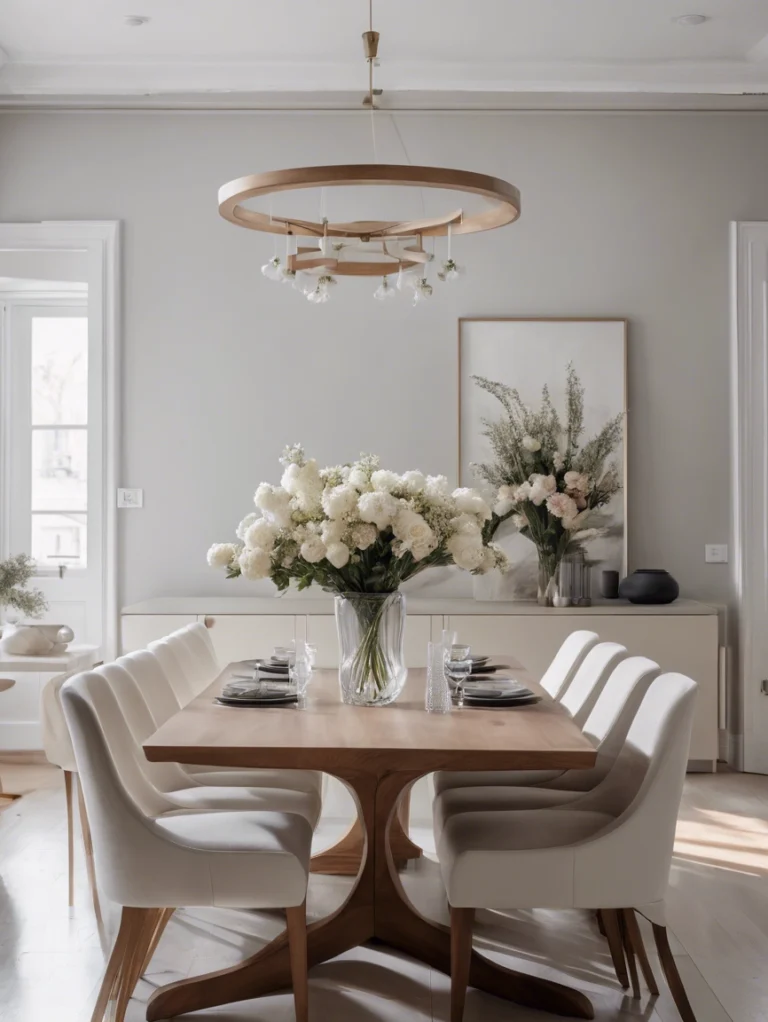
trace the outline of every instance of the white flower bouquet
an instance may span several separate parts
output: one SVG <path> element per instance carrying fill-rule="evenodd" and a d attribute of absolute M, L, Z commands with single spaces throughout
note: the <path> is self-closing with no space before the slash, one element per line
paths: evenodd
<path fill-rule="evenodd" d="M 380 468 L 377 457 L 365 455 L 352 464 L 320 468 L 315 460 L 307 458 L 301 444 L 286 448 L 280 461 L 284 469 L 279 487 L 261 482 L 253 498 L 257 511 L 247 516 L 237 528 L 238 543 L 215 543 L 208 552 L 209 565 L 226 570 L 228 578 L 271 579 L 279 590 L 286 590 L 293 581 L 301 591 L 314 583 L 335 594 L 383 595 L 396 593 L 402 583 L 429 568 L 454 564 L 477 575 L 506 566 L 506 556 L 492 544 L 484 528 L 493 520 L 492 511 L 480 494 L 471 488 L 451 491 L 446 478 L 409 471 L 402 475 Z M 383 604 L 363 599 L 358 613 L 368 617 L 361 623 L 361 642 L 352 668 L 359 688 L 372 684 L 380 691 L 387 685 L 389 671 L 379 634 Z"/>
<path fill-rule="evenodd" d="M 551 605 L 559 564 L 567 551 L 605 534 L 605 520 L 600 511 L 622 487 L 619 465 L 609 459 L 623 439 L 623 414 L 610 419 L 595 436 L 582 444 L 584 429 L 584 389 L 573 366 L 567 366 L 566 397 L 566 422 L 564 428 L 545 385 L 540 411 L 533 411 L 522 401 L 518 392 L 507 385 L 480 377 L 473 377 L 477 385 L 501 402 L 505 414 L 496 421 L 484 420 L 484 433 L 495 456 L 495 461 L 472 466 L 477 475 L 495 488 L 496 495 L 491 519 L 484 526 L 484 538 L 491 540 L 502 524 L 508 520 L 537 547 L 539 562 L 539 602 Z"/>

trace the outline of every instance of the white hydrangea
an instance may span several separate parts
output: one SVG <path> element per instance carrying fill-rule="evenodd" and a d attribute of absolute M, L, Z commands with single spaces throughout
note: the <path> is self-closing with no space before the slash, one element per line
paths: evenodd
<path fill-rule="evenodd" d="M 536 439 L 529 435 L 525 435 L 522 440 L 522 445 L 527 452 L 534 453 L 541 450 L 541 443 Z"/>
<path fill-rule="evenodd" d="M 425 489 L 427 482 L 426 477 L 419 471 L 408 471 L 401 477 L 401 485 L 409 495 L 414 496 L 420 493 Z"/>
<path fill-rule="evenodd" d="M 512 510 L 516 503 L 515 496 L 515 488 L 508 485 L 503 485 L 499 488 L 493 510 L 497 516 L 502 517 L 506 515 Z"/>
<path fill-rule="evenodd" d="M 259 518 L 258 514 L 254 512 L 247 515 L 239 524 L 236 530 L 236 535 L 241 542 L 245 542 L 245 534 L 248 528 Z"/>
<path fill-rule="evenodd" d="M 274 547 L 277 537 L 278 530 L 275 525 L 269 522 L 262 517 L 252 524 L 247 530 L 245 536 L 245 544 L 248 549 L 253 549 L 260 548 L 270 553 Z"/>
<path fill-rule="evenodd" d="M 311 534 L 302 542 L 300 549 L 301 556 L 309 563 L 317 563 L 326 557 L 327 549 L 319 535 Z"/>
<path fill-rule="evenodd" d="M 373 472 L 371 476 L 371 484 L 374 491 L 384 493 L 391 493 L 391 491 L 401 486 L 401 477 L 392 471 L 379 469 Z"/>
<path fill-rule="evenodd" d="M 210 567 L 215 568 L 227 568 L 236 559 L 238 551 L 236 546 L 231 543 L 215 543 L 209 549 L 207 553 L 207 561 Z"/>
<path fill-rule="evenodd" d="M 378 530 L 375 525 L 368 523 L 361 523 L 354 526 L 351 531 L 351 539 L 355 548 L 362 551 L 368 548 L 376 542 L 378 535 Z"/>
<path fill-rule="evenodd" d="M 313 511 L 319 504 L 323 488 L 323 484 L 315 459 L 310 459 L 301 465 L 294 463 L 288 464 L 282 476 L 281 483 L 283 489 L 296 499 L 298 506 L 305 511 Z"/>
<path fill-rule="evenodd" d="M 275 487 L 267 483 L 261 483 L 254 494 L 254 504 L 279 528 L 287 528 L 291 523 L 291 514 L 290 495 L 283 487 Z"/>
<path fill-rule="evenodd" d="M 347 527 L 346 522 L 340 519 L 333 519 L 322 522 L 320 529 L 320 535 L 323 542 L 326 546 L 341 542 L 342 538 Z"/>
<path fill-rule="evenodd" d="M 359 494 L 354 487 L 346 485 L 339 485 L 332 488 L 326 488 L 322 495 L 322 506 L 325 513 L 330 518 L 340 518 L 353 512 L 356 508 Z"/>
<path fill-rule="evenodd" d="M 363 493 L 358 499 L 358 515 L 362 521 L 375 524 L 378 530 L 382 530 L 391 525 L 400 507 L 399 503 L 391 494 L 382 492 Z"/>
<path fill-rule="evenodd" d="M 557 485 L 556 479 L 554 475 L 533 474 L 530 478 L 530 494 L 529 498 L 535 506 L 539 506 L 546 501 L 549 496 L 555 493 Z"/>
<path fill-rule="evenodd" d="M 453 533 L 458 533 L 474 537 L 481 537 L 481 528 L 475 515 L 464 513 L 451 519 L 449 524 Z"/>
<path fill-rule="evenodd" d="M 459 511 L 470 514 L 476 514 L 484 520 L 488 520 L 492 517 L 490 508 L 479 492 L 470 488 L 460 488 L 453 491 L 453 498 Z"/>
<path fill-rule="evenodd" d="M 244 549 L 240 555 L 238 561 L 243 577 L 252 581 L 257 581 L 269 577 L 272 565 L 270 555 L 265 551 L 261 549 Z"/>
<path fill-rule="evenodd" d="M 425 491 L 426 495 L 432 499 L 437 499 L 449 496 L 449 483 L 447 477 L 443 475 L 433 476 L 429 474 L 426 478 Z"/>
<path fill-rule="evenodd" d="M 349 471 L 348 480 L 349 485 L 354 487 L 360 492 L 370 489 L 370 483 L 369 475 L 361 468 L 357 466 L 353 466 Z"/>
<path fill-rule="evenodd" d="M 422 515 L 408 508 L 402 508 L 395 517 L 393 524 L 393 531 L 395 536 L 400 542 L 402 551 L 407 550 L 411 552 L 415 560 L 421 560 L 435 549 L 438 542 L 431 528 Z"/>
<path fill-rule="evenodd" d="M 338 569 L 342 568 L 349 562 L 350 556 L 350 551 L 348 546 L 340 542 L 332 543 L 327 547 L 326 557 L 331 564 Z"/>

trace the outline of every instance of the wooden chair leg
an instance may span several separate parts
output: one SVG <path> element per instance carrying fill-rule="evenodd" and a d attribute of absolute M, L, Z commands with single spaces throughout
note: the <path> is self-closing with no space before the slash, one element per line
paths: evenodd
<path fill-rule="evenodd" d="M 79 812 L 85 855 L 86 868 L 94 911 L 99 926 L 103 926 L 94 862 L 93 846 L 90 828 L 81 787 L 78 782 L 78 802 Z"/>
<path fill-rule="evenodd" d="M 287 908 L 286 913 L 296 1022 L 308 1022 L 308 968 L 307 947 L 306 902 L 301 905 Z"/>
<path fill-rule="evenodd" d="M 596 920 L 599 932 L 605 939 L 606 933 L 602 915 L 602 910 L 597 910 L 595 914 L 596 916 Z"/>
<path fill-rule="evenodd" d="M 696 1022 L 695 1016 L 677 968 L 669 943 L 666 927 L 661 926 L 654 923 L 653 928 L 654 938 L 664 974 L 676 1006 L 683 1022 Z"/>
<path fill-rule="evenodd" d="M 645 947 L 634 909 L 623 909 L 623 918 L 627 934 L 639 962 L 641 971 L 647 987 L 652 995 L 658 996 L 659 990 Z"/>
<path fill-rule="evenodd" d="M 629 989 L 629 978 L 625 960 L 623 943 L 617 910 L 603 909 L 601 913 L 611 956 L 618 979 L 623 989 Z"/>
<path fill-rule="evenodd" d="M 141 913 L 136 922 L 130 949 L 126 955 L 121 973 L 121 983 L 116 997 L 117 1002 L 115 1016 L 109 1022 L 123 1022 L 128 1006 L 144 968 L 148 955 L 148 949 L 152 941 L 161 917 L 165 910 L 161 909 L 133 910 Z"/>
<path fill-rule="evenodd" d="M 160 910 L 154 933 L 152 937 L 143 963 L 141 969 L 140 975 L 144 975 L 148 969 L 155 951 L 170 920 L 175 910 L 172 908 Z"/>
<path fill-rule="evenodd" d="M 641 999 L 641 992 L 636 959 L 634 947 L 629 935 L 624 917 L 624 910 L 620 910 L 617 914 L 622 937 L 622 941 L 631 984 L 633 999 Z"/>
<path fill-rule="evenodd" d="M 464 1013 L 471 961 L 473 924 L 475 912 L 475 908 L 458 908 L 451 906 L 450 911 L 451 946 L 451 1003 L 450 1016 L 451 1022 L 462 1022 Z"/>
<path fill-rule="evenodd" d="M 68 904 L 71 909 L 74 905 L 74 830 L 73 807 L 73 775 L 71 771 L 64 770 L 64 780 L 67 816 L 67 846 L 68 868 Z"/>
<path fill-rule="evenodd" d="M 109 1022 L 123 1022 L 125 1012 L 133 987 L 128 988 L 132 962 L 140 955 L 142 962 L 146 955 L 146 944 L 141 948 L 142 937 L 145 932 L 149 936 L 155 925 L 158 910 L 123 907 L 120 925 L 116 940 L 110 956 L 90 1022 L 103 1022 L 109 1011 Z"/>

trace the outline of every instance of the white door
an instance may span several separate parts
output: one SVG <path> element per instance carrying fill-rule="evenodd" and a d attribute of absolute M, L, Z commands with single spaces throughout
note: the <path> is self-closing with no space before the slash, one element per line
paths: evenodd
<path fill-rule="evenodd" d="M 739 628 L 739 653 L 741 684 L 731 697 L 731 721 L 743 723 L 743 757 L 736 756 L 750 772 L 768 773 L 768 223 L 735 223 L 732 228 L 732 252 L 733 364 L 734 506 L 735 583 L 738 602 Z M 730 727 L 731 731 L 742 731 L 741 727 Z"/>
<path fill-rule="evenodd" d="M 103 526 L 102 433 L 102 355 L 99 331 L 89 331 L 87 294 L 63 296 L 14 295 L 3 300 L 5 360 L 9 375 L 4 412 L 8 439 L 6 450 L 11 496 L 5 545 L 10 553 L 29 552 L 37 563 L 36 587 L 42 590 L 49 604 L 44 620 L 70 625 L 78 642 L 102 643 Z"/>

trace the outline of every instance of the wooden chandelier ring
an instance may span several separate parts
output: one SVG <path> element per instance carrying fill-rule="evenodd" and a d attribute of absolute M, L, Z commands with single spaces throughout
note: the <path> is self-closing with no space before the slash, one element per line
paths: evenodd
<path fill-rule="evenodd" d="M 368 221 L 358 224 L 347 223 L 338 225 L 303 221 L 287 223 L 286 218 L 276 221 L 267 214 L 245 208 L 240 203 L 248 199 L 280 192 L 308 188 L 372 186 L 394 186 L 442 189 L 474 194 L 494 202 L 493 207 L 450 224 L 452 234 L 468 234 L 482 232 L 513 223 L 520 216 L 520 193 L 516 187 L 502 180 L 485 174 L 444 168 L 383 164 L 362 164 L 288 169 L 241 177 L 224 185 L 219 189 L 219 212 L 223 217 L 236 225 L 263 232 L 283 235 L 353 237 L 361 234 L 393 233 L 393 221 Z M 395 222 L 397 235 L 419 234 L 425 236 L 446 236 L 450 225 L 440 218 L 430 225 L 423 220 Z M 409 231 L 409 223 L 422 228 Z"/>

